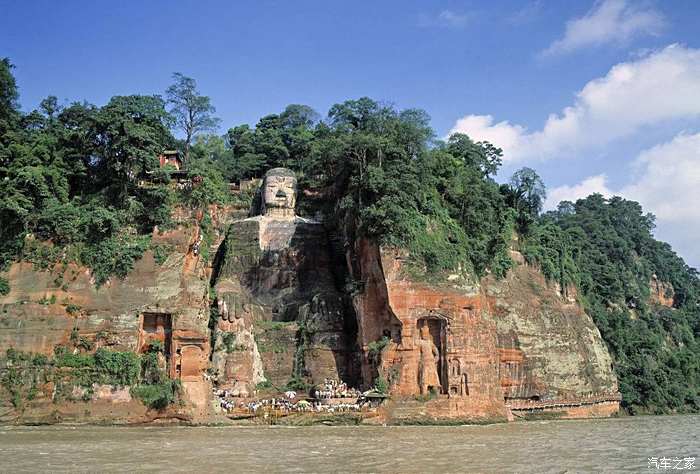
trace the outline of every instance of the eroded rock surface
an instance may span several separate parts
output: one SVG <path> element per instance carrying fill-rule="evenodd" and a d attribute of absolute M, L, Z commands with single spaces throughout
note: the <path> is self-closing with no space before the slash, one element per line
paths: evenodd
<path fill-rule="evenodd" d="M 617 380 L 612 368 L 612 361 L 598 329 L 589 315 L 584 312 L 579 305 L 559 296 L 555 288 L 548 284 L 536 269 L 523 265 L 516 266 L 502 281 L 487 280 L 484 291 L 492 302 L 492 313 L 497 329 L 501 381 L 505 398 L 511 399 L 562 399 L 592 394 L 611 394 L 617 392 Z"/>
<path fill-rule="evenodd" d="M 560 402 L 562 411 L 595 416 L 609 416 L 619 408 L 617 385 L 610 356 L 598 330 L 589 316 L 576 303 L 565 297 L 535 269 L 520 262 L 504 280 L 485 279 L 480 285 L 455 275 L 442 281 L 425 282 L 410 276 L 406 269 L 406 256 L 398 251 L 380 248 L 365 240 L 357 245 L 357 259 L 364 290 L 355 297 L 359 343 L 363 350 L 363 379 L 382 376 L 389 382 L 392 394 L 406 399 L 403 403 L 393 407 L 391 416 L 402 418 L 442 418 L 495 419 L 507 417 L 510 406 L 516 401 L 549 400 L 555 405 Z M 409 398 L 425 397 L 424 337 L 419 334 L 427 329 L 438 352 L 437 359 L 440 382 L 427 403 L 417 404 Z M 388 341 L 378 364 L 372 349 L 381 339 Z M 603 408 L 581 408 L 576 404 L 593 396 Z"/>

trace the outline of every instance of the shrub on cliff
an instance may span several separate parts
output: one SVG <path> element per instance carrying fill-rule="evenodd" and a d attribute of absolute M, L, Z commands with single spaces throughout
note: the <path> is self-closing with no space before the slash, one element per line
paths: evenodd
<path fill-rule="evenodd" d="M 196 182 L 191 186 L 184 189 L 181 193 L 181 198 L 185 203 L 194 208 L 205 208 L 210 205 L 215 204 L 227 204 L 230 200 L 230 191 L 227 183 L 213 161 L 207 158 L 193 158 L 190 162 L 189 171 L 191 175 L 196 177 Z"/>
<path fill-rule="evenodd" d="M 387 380 L 382 376 L 379 376 L 375 379 L 374 384 L 374 390 L 379 393 L 382 394 L 388 394 L 389 392 L 389 384 Z"/>
<path fill-rule="evenodd" d="M 294 377 L 290 378 L 286 384 L 284 389 L 294 391 L 303 392 L 308 391 L 311 385 L 304 380 L 304 379 L 300 377 L 295 375 Z"/>
<path fill-rule="evenodd" d="M 54 363 L 55 366 L 61 368 L 94 369 L 95 367 L 95 357 L 91 354 L 71 353 L 64 347 L 57 347 L 55 352 Z"/>
<path fill-rule="evenodd" d="M 82 386 L 90 386 L 94 383 L 98 383 L 122 386 L 129 386 L 138 382 L 140 371 L 139 355 L 129 351 L 121 352 L 100 348 L 93 354 L 71 352 L 65 347 L 57 345 L 53 363 L 55 367 L 78 369 L 79 373 L 78 380 Z"/>
<path fill-rule="evenodd" d="M 171 380 L 161 367 L 160 361 L 164 361 L 162 354 L 164 350 L 163 342 L 158 341 L 152 341 L 149 345 L 148 351 L 140 357 L 136 356 L 135 363 L 132 367 L 135 374 L 131 380 L 133 384 L 139 381 L 137 385 L 132 385 L 131 391 L 132 395 L 141 400 L 144 404 L 150 408 L 160 410 L 165 408 L 176 400 L 178 394 L 180 389 L 180 384 L 179 380 Z"/>
<path fill-rule="evenodd" d="M 384 336 L 380 339 L 376 341 L 373 341 L 368 344 L 368 356 L 375 366 L 379 364 L 381 360 L 381 355 L 385 348 L 389 345 L 390 341 L 389 337 Z"/>
<path fill-rule="evenodd" d="M 8 280 L 2 277 L 0 277 L 0 296 L 4 296 L 10 293 L 10 286 Z"/>
<path fill-rule="evenodd" d="M 113 275 L 123 278 L 132 270 L 134 265 L 150 246 L 150 235 L 131 237 L 120 235 L 102 241 L 97 245 L 85 245 L 80 253 L 80 261 L 92 268 L 95 281 L 98 286 L 104 283 Z"/>
<path fill-rule="evenodd" d="M 94 353 L 95 366 L 100 376 L 101 382 L 113 385 L 124 386 L 134 385 L 138 380 L 140 371 L 139 356 L 132 352 L 118 352 L 100 348 Z"/>
<path fill-rule="evenodd" d="M 180 389 L 180 385 L 179 381 L 168 380 L 155 384 L 141 384 L 131 388 L 131 394 L 142 401 L 147 407 L 154 409 L 161 410 L 166 408 L 175 401 Z"/>

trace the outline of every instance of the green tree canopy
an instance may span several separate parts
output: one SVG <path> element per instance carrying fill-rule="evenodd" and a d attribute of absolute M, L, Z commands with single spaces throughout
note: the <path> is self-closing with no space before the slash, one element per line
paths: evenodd
<path fill-rule="evenodd" d="M 213 115 L 216 111 L 209 97 L 201 95 L 197 89 L 195 80 L 176 71 L 173 75 L 174 82 L 166 91 L 167 102 L 170 107 L 169 111 L 174 121 L 174 126 L 185 134 L 185 141 L 184 148 L 185 162 L 189 160 L 190 147 L 195 136 L 200 133 L 214 131 L 219 127 L 220 120 Z"/>

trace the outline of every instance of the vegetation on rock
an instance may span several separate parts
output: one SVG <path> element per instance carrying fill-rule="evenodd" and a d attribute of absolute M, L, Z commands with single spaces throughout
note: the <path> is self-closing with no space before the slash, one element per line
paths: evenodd
<path fill-rule="evenodd" d="M 32 401 L 38 393 L 38 387 L 52 381 L 56 388 L 52 399 L 57 402 L 63 399 L 75 400 L 76 387 L 83 400 L 87 400 L 92 396 L 95 383 L 125 387 L 131 387 L 131 393 L 149 407 L 156 409 L 163 409 L 175 401 L 179 390 L 179 383 L 170 379 L 159 366 L 157 353 L 163 348 L 156 345 L 147 353 L 141 356 L 129 351 L 116 351 L 100 348 L 93 353 L 78 352 L 80 338 L 76 336 L 73 348 L 57 346 L 52 360 L 41 354 L 29 354 L 11 348 L 6 351 L 0 384 L 9 396 L 11 402 L 17 408 L 23 408 L 25 401 Z"/>
<path fill-rule="evenodd" d="M 168 171 L 159 170 L 157 158 L 164 150 L 176 148 L 178 144 L 168 129 L 172 117 L 165 111 L 165 102 L 158 96 L 115 96 L 103 107 L 78 102 L 63 107 L 54 96 L 43 100 L 39 109 L 25 115 L 19 111 L 18 94 L 10 60 L 0 60 L 0 223 L 0 271 L 19 258 L 34 262 L 47 269 L 59 262 L 76 261 L 91 268 L 98 286 L 112 276 L 124 277 L 148 248 L 151 234 L 157 225 L 161 229 L 170 225 L 172 206 L 179 201 L 197 208 L 228 199 L 227 189 L 220 173 L 206 164 L 209 158 L 192 158 L 190 167 L 201 176 L 201 187 L 177 191 L 159 177 Z M 139 185 L 146 177 L 149 182 L 148 186 Z"/>
<path fill-rule="evenodd" d="M 538 264 L 548 278 L 559 283 L 563 289 L 572 284 L 580 293 L 580 299 L 598 327 L 614 358 L 624 405 L 631 413 L 646 412 L 658 413 L 692 411 L 700 410 L 700 282 L 697 271 L 687 265 L 668 245 L 653 239 L 654 217 L 644 213 L 638 203 L 615 197 L 607 199 L 595 194 L 574 203 L 562 202 L 556 211 L 547 212 L 538 218 L 524 237 L 522 250 L 527 261 Z M 654 303 L 650 294 L 650 283 L 656 279 L 668 283 L 673 290 L 673 306 L 669 308 Z"/>

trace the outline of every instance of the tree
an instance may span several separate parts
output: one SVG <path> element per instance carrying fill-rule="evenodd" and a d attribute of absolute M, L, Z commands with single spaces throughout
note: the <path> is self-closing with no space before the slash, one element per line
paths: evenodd
<path fill-rule="evenodd" d="M 502 150 L 494 146 L 488 142 L 473 142 L 467 134 L 455 133 L 449 137 L 447 144 L 447 151 L 455 157 L 460 159 L 468 166 L 476 168 L 485 176 L 491 176 L 496 175 L 498 169 L 502 163 Z"/>
<path fill-rule="evenodd" d="M 56 96 L 49 96 L 42 100 L 40 104 L 40 108 L 43 113 L 50 119 L 54 118 L 54 116 L 62 110 L 62 107 L 58 104 L 58 100 Z"/>
<path fill-rule="evenodd" d="M 216 131 L 221 121 L 213 115 L 216 109 L 212 104 L 209 97 L 201 95 L 197 90 L 195 80 L 178 73 L 173 73 L 174 83 L 166 91 L 167 101 L 170 106 L 169 111 L 174 120 L 175 127 L 181 130 L 185 135 L 185 143 L 184 164 L 189 160 L 190 147 L 193 139 L 198 133 L 208 131 Z"/>
<path fill-rule="evenodd" d="M 256 126 L 253 137 L 253 142 L 255 147 L 256 153 L 265 156 L 267 161 L 266 167 L 269 168 L 286 166 L 289 155 L 289 151 L 283 140 L 280 116 L 275 114 L 271 114 L 261 118 Z"/>
<path fill-rule="evenodd" d="M 319 122 L 319 117 L 318 113 L 306 105 L 293 104 L 286 107 L 284 111 L 280 114 L 280 122 L 282 139 L 288 151 L 287 165 L 294 168 L 300 173 L 305 174 L 311 151 L 311 147 L 315 137 L 313 127 Z"/>
<path fill-rule="evenodd" d="M 546 196 L 546 188 L 540 176 L 532 168 L 524 167 L 514 173 L 510 180 L 510 184 L 521 206 L 523 206 L 530 215 L 535 216 L 541 212 Z"/>
<path fill-rule="evenodd" d="M 15 79 L 12 73 L 14 67 L 8 58 L 4 58 L 0 60 L 0 121 L 7 120 L 16 116 L 18 108 L 18 98 L 19 96 Z"/>
<path fill-rule="evenodd" d="M 312 128 L 314 124 L 318 122 L 319 116 L 317 112 L 312 108 L 308 106 L 300 104 L 289 104 L 280 115 L 280 120 L 282 127 L 287 129 L 300 128 Z"/>
<path fill-rule="evenodd" d="M 513 173 L 510 184 L 502 187 L 509 205 L 517 211 L 517 220 L 520 232 L 523 234 L 527 233 L 529 226 L 539 214 L 542 210 L 546 196 L 546 188 L 540 176 L 531 168 L 525 167 Z"/>
<path fill-rule="evenodd" d="M 257 177 L 261 176 L 266 164 L 267 160 L 266 156 L 257 152 L 256 146 L 255 133 L 246 123 L 228 130 L 225 139 L 229 150 L 229 154 L 226 158 L 223 165 L 225 177 L 230 181 L 240 180 L 244 178 Z"/>
<path fill-rule="evenodd" d="M 132 96 L 115 96 L 97 113 L 98 151 L 100 158 L 98 164 L 101 180 L 119 194 L 119 201 L 122 202 L 127 196 L 128 187 L 135 183 L 136 179 L 156 167 L 156 158 L 170 142 L 171 137 L 166 126 L 167 116 L 162 99 L 158 96 Z"/>

